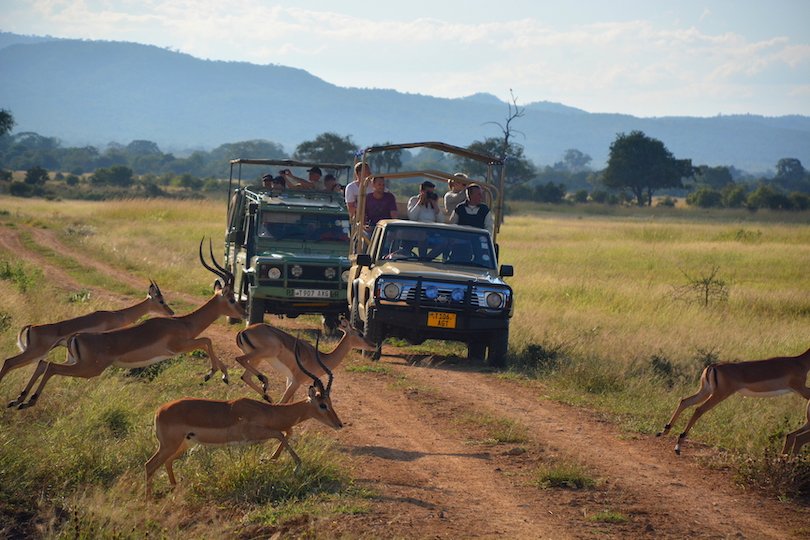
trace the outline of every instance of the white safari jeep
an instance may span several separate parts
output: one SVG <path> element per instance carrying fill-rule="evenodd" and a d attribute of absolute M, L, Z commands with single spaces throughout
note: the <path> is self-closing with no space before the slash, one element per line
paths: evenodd
<path fill-rule="evenodd" d="M 487 177 L 474 181 L 485 190 L 494 219 L 494 234 L 483 228 L 443 223 L 425 223 L 401 219 L 380 221 L 372 231 L 363 231 L 365 199 L 365 186 L 372 181 L 371 177 L 361 179 L 357 213 L 352 221 L 351 264 L 347 294 L 351 324 L 377 345 L 375 358 L 379 358 L 382 342 L 387 337 L 400 337 L 415 345 L 429 339 L 461 341 L 468 345 L 468 358 L 487 359 L 492 366 L 503 366 L 508 347 L 509 323 L 514 307 L 513 291 L 502 278 L 514 275 L 512 265 L 498 266 L 498 250 L 493 238 L 500 223 L 500 192 L 492 181 L 492 168 L 503 165 L 500 160 L 441 143 L 400 144 L 367 148 L 357 159 L 368 162 L 369 154 L 399 149 L 430 148 L 487 166 Z M 425 178 L 436 184 L 446 183 L 454 174 L 431 170 L 385 173 L 386 180 L 416 179 L 415 187 Z M 474 180 L 464 178 L 459 180 L 465 184 Z"/>

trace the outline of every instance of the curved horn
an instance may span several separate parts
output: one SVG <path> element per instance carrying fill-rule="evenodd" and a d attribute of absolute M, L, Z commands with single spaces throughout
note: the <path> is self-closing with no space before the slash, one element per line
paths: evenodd
<path fill-rule="evenodd" d="M 322 361 L 319 352 L 319 341 L 321 334 L 319 331 L 316 338 L 315 353 L 316 360 L 328 376 L 328 380 L 325 391 L 327 395 L 330 392 L 333 380 L 333 376 L 332 372 Z"/>
<path fill-rule="evenodd" d="M 199 258 L 201 263 L 205 268 L 219 277 L 227 281 L 226 275 L 217 270 L 206 263 L 203 256 L 202 246 L 204 241 L 204 236 L 201 240 L 199 247 Z"/>
<path fill-rule="evenodd" d="M 209 238 L 209 250 L 212 262 L 217 269 L 226 274 L 229 275 L 230 273 L 227 269 L 221 266 L 217 261 L 214 255 L 212 245 L 212 240 L 213 239 Z"/>
<path fill-rule="evenodd" d="M 321 394 L 325 396 L 327 394 L 322 382 L 320 379 L 304 368 L 303 364 L 301 362 L 299 352 L 299 338 L 297 335 L 293 351 L 295 359 L 298 366 L 301 371 L 308 376 L 313 379 L 313 383 L 321 392 Z"/>

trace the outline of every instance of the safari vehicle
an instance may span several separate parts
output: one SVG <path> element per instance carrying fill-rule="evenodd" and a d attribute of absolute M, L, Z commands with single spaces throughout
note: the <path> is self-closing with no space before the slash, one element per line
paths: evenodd
<path fill-rule="evenodd" d="M 391 150 L 429 148 L 481 165 L 486 171 L 484 179 L 474 181 L 487 193 L 487 203 L 494 215 L 494 229 L 492 235 L 487 229 L 442 223 L 424 223 L 400 219 L 379 221 L 373 231 L 363 231 L 366 187 L 374 177 L 361 178 L 357 212 L 352 222 L 351 263 L 348 297 L 351 326 L 363 331 L 367 339 L 378 344 L 373 358 L 380 358 L 382 341 L 388 337 L 400 337 L 416 345 L 433 338 L 467 343 L 468 358 L 487 359 L 494 367 L 503 365 L 508 348 L 509 326 L 514 304 L 513 290 L 502 278 L 514 275 L 512 265 L 498 266 L 498 249 L 495 240 L 500 223 L 502 198 L 494 180 L 496 169 L 502 172 L 502 162 L 495 158 L 443 143 L 427 142 L 371 147 L 358 154 L 358 161 L 369 162 L 370 155 Z M 460 180 L 450 172 L 431 170 L 417 170 L 384 174 L 386 181 L 408 180 L 418 182 L 429 180 L 437 184 L 446 183 L 450 178 L 467 183 L 474 180 Z"/>
<path fill-rule="evenodd" d="M 306 178 L 306 170 L 315 166 L 338 177 L 338 181 L 345 183 L 351 166 L 346 164 L 320 163 L 288 160 L 248 159 L 239 158 L 230 161 L 229 196 L 225 242 L 225 267 L 235 275 L 235 298 L 248 310 L 248 324 L 262 322 L 266 313 L 293 318 L 303 314 L 322 314 L 326 333 L 334 333 L 340 315 L 348 315 L 346 292 L 348 273 L 349 221 L 342 192 L 328 192 L 311 189 L 286 189 L 277 192 L 261 185 L 261 174 L 287 169 L 300 178 Z"/>

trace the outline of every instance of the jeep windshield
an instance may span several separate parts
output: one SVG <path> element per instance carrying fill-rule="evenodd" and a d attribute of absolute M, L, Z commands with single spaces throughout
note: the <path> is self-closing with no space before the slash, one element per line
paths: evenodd
<path fill-rule="evenodd" d="M 264 239 L 318 242 L 332 242 L 348 244 L 349 238 L 349 221 L 345 215 L 303 213 L 291 212 L 280 212 L 274 210 L 262 212 L 261 217 L 261 226 L 259 230 L 259 237 Z"/>
<path fill-rule="evenodd" d="M 476 229 L 464 230 L 439 229 L 432 227 L 418 228 L 420 227 L 389 225 L 386 230 L 377 258 L 383 261 L 401 261 L 406 260 L 491 269 L 496 269 L 495 260 L 489 235 Z"/>

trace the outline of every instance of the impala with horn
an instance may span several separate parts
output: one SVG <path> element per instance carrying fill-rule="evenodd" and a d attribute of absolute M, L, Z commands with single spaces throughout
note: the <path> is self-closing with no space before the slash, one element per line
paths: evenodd
<path fill-rule="evenodd" d="M 771 397 L 791 392 L 799 394 L 806 400 L 810 400 L 810 388 L 806 387 L 807 376 L 810 369 L 810 348 L 802 354 L 792 357 L 776 357 L 762 360 L 722 364 L 713 364 L 705 368 L 701 375 L 699 392 L 682 399 L 668 422 L 657 436 L 666 435 L 685 408 L 699 404 L 683 431 L 679 436 L 675 448 L 675 453 L 680 454 L 681 444 L 692 427 L 701 416 L 730 396 L 738 392 L 744 396 L 755 397 Z"/>
<path fill-rule="evenodd" d="M 274 438 L 281 442 L 270 459 L 276 459 L 284 448 L 289 452 L 296 464 L 295 473 L 299 472 L 302 462 L 288 441 L 294 426 L 308 419 L 315 419 L 328 426 L 337 429 L 342 428 L 342 423 L 333 409 L 330 396 L 333 375 L 327 366 L 319 362 L 321 368 L 329 377 L 325 387 L 320 379 L 301 365 L 298 343 L 293 346 L 293 353 L 299 369 L 312 380 L 307 399 L 289 404 L 271 404 L 248 398 L 225 401 L 205 399 L 185 398 L 168 403 L 159 408 L 155 417 L 155 430 L 159 445 L 157 451 L 145 464 L 147 499 L 151 497 L 152 477 L 159 467 L 165 464 L 170 484 L 177 485 L 171 464 L 192 444 L 217 445 L 259 443 Z M 321 360 L 316 353 L 316 361 Z"/>
<path fill-rule="evenodd" d="M 218 370 L 222 371 L 223 382 L 228 383 L 227 369 L 214 352 L 211 339 L 199 335 L 221 316 L 244 317 L 246 312 L 233 298 L 233 275 L 216 262 L 210 245 L 211 258 L 216 268 L 212 268 L 204 261 L 201 240 L 198 257 L 205 268 L 219 277 L 224 283 L 216 282 L 214 295 L 197 310 L 182 316 L 151 318 L 135 326 L 101 333 L 76 333 L 67 340 L 67 360 L 63 365 L 40 360 L 29 382 L 17 399 L 9 403 L 9 407 L 27 408 L 35 404 L 48 380 L 55 375 L 86 378 L 98 377 L 107 367 L 114 366 L 129 369 L 148 366 L 180 354 L 202 349 L 208 354 L 212 367 L 205 377 L 206 382 Z M 40 376 L 42 377 L 36 390 L 25 403 L 24 400 Z"/>
<path fill-rule="evenodd" d="M 257 367 L 263 360 L 267 361 L 272 367 L 286 377 L 286 387 L 280 402 L 285 403 L 290 401 L 299 387 L 307 382 L 309 375 L 296 367 L 299 363 L 318 376 L 323 376 L 324 372 L 320 366 L 326 366 L 333 371 L 353 348 L 372 352 L 376 351 L 376 345 L 368 341 L 344 319 L 340 319 L 337 328 L 345 334 L 330 353 L 320 353 L 318 349 L 320 333 L 314 346 L 306 342 L 300 344 L 295 337 L 275 327 L 261 323 L 252 325 L 240 331 L 237 335 L 237 344 L 244 354 L 235 358 L 236 362 L 245 368 L 242 379 L 245 383 L 260 394 L 268 402 L 272 401 L 267 393 L 268 379 Z M 295 358 L 293 348 L 299 345 L 301 360 Z M 261 382 L 261 387 L 252 379 L 251 374 Z"/>
<path fill-rule="evenodd" d="M 157 284 L 151 280 L 146 299 L 131 306 L 117 310 L 101 310 L 74 318 L 48 324 L 23 326 L 18 335 L 17 343 L 21 352 L 15 356 L 6 359 L 0 371 L 0 381 L 10 371 L 33 363 L 44 358 L 52 348 L 65 344 L 68 337 L 79 332 L 101 332 L 129 326 L 145 315 L 153 313 L 171 316 L 175 314 L 165 301 Z"/>

